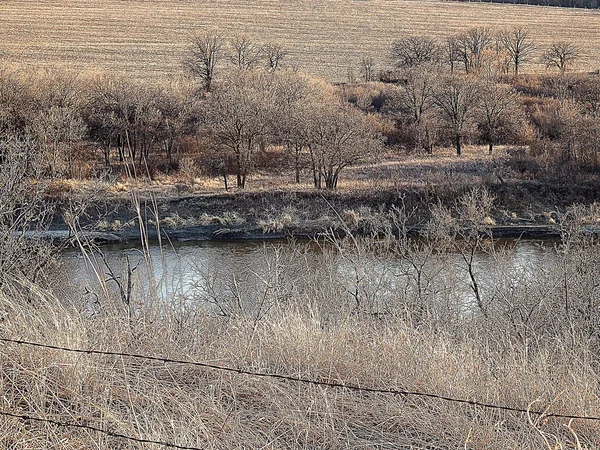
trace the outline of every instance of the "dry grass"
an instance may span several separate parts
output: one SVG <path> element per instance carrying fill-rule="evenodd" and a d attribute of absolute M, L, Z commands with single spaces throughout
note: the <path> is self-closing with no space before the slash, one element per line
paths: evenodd
<path fill-rule="evenodd" d="M 350 193 L 354 191 L 381 189 L 394 190 L 436 185 L 442 182 L 455 183 L 481 184 L 493 174 L 494 167 L 499 165 L 507 156 L 506 147 L 498 145 L 493 155 L 488 154 L 487 147 L 474 145 L 466 145 L 463 150 L 463 155 L 459 158 L 453 148 L 436 148 L 433 154 L 416 154 L 408 155 L 399 150 L 392 150 L 376 158 L 372 158 L 364 163 L 350 166 L 342 171 L 338 188 L 340 193 Z M 223 177 L 212 177 L 200 174 L 191 179 L 179 173 L 171 174 L 158 173 L 150 180 L 140 177 L 133 183 L 122 175 L 111 182 L 100 182 L 93 180 L 63 180 L 55 183 L 55 191 L 65 195 L 76 192 L 91 193 L 98 189 L 100 184 L 107 195 L 114 195 L 126 198 L 133 184 L 146 195 L 152 194 L 159 198 L 171 198 L 180 195 L 199 195 L 225 193 Z M 308 166 L 301 171 L 301 183 L 295 183 L 293 169 L 289 168 L 282 170 L 258 170 L 251 174 L 245 192 L 268 192 L 273 190 L 295 192 L 314 192 L 313 179 Z M 236 193 L 235 176 L 229 175 L 230 193 Z"/>
<path fill-rule="evenodd" d="M 486 274 L 477 273 L 483 295 L 480 306 L 467 306 L 463 273 L 468 262 L 443 251 L 443 246 L 412 245 L 404 239 L 384 241 L 329 240 L 329 245 L 269 247 L 247 259 L 240 255 L 231 266 L 199 261 L 191 275 L 197 289 L 172 294 L 178 277 L 144 273 L 154 267 L 149 259 L 132 273 L 122 268 L 112 268 L 123 275 L 103 284 L 89 280 L 79 287 L 68 269 L 55 273 L 55 293 L 46 292 L 31 283 L 7 278 L 0 290 L 0 328 L 2 336 L 83 349 L 88 348 L 200 361 L 257 371 L 364 386 L 426 392 L 523 408 L 535 402 L 536 409 L 599 416 L 597 346 L 598 302 L 593 293 L 600 272 L 597 265 L 599 246 L 578 236 L 578 226 L 599 215 L 594 208 L 573 210 L 571 245 L 526 278 L 512 266 L 511 248 L 485 254 L 494 260 Z M 523 413 L 483 409 L 431 399 L 361 393 L 179 365 L 92 355 L 75 355 L 58 351 L 3 344 L 0 348 L 0 410 L 70 422 L 83 423 L 135 437 L 209 449 L 253 448 L 326 449 L 358 448 L 473 449 L 570 449 L 575 435 L 582 443 L 581 449 L 593 449 L 600 438 L 600 425 L 596 422 L 563 420 L 551 419 L 529 423 Z M 0 447 L 15 449 L 147 448 L 87 431 L 0 417 Z M 126 282 L 128 272 L 133 278 L 132 296 L 124 297 L 113 284 Z M 454 242 L 464 250 L 483 237 Z M 361 211 L 346 210 L 342 215 L 360 220 Z"/>
<path fill-rule="evenodd" d="M 244 32 L 260 41 L 278 41 L 290 49 L 291 55 L 287 64 L 333 81 L 345 81 L 350 66 L 357 71 L 361 55 L 368 54 L 374 56 L 380 68 L 387 66 L 390 46 L 394 40 L 407 35 L 425 34 L 441 38 L 469 27 L 486 25 L 494 28 L 518 25 L 529 28 L 533 37 L 541 46 L 559 38 L 585 43 L 586 58 L 579 67 L 583 69 L 598 69 L 600 56 L 600 12 L 594 11 L 534 6 L 401 0 L 340 1 L 324 0 L 283 1 L 277 0 L 150 0 L 47 0 L 36 2 L 24 0 L 4 0 L 0 6 L 0 51 L 7 62 L 37 66 L 58 65 L 91 72 L 129 73 L 141 78 L 162 78 L 180 74 L 182 56 L 190 34 L 209 28 L 217 27 L 227 33 Z M 529 66 L 529 70 L 542 70 L 540 66 Z"/>
<path fill-rule="evenodd" d="M 272 307 L 258 319 L 251 308 L 224 318 L 215 315 L 199 301 L 177 303 L 176 299 L 156 299 L 150 303 L 138 303 L 131 320 L 127 319 L 121 304 L 101 296 L 99 305 L 85 307 L 74 295 L 68 304 L 35 289 L 27 302 L 24 287 L 0 296 L 2 335 L 72 347 L 113 350 L 197 360 L 260 371 L 367 386 L 424 391 L 520 407 L 538 399 L 537 407 L 550 407 L 554 411 L 599 415 L 597 359 L 584 342 L 539 339 L 535 352 L 513 340 L 505 329 L 491 330 L 469 321 L 411 324 L 400 302 L 395 313 L 383 320 L 364 315 L 348 315 L 343 292 L 330 277 L 336 265 L 314 267 L 285 252 L 273 258 L 263 277 L 271 284 L 265 295 Z M 97 356 L 75 356 L 61 352 L 2 345 L 0 351 L 1 408 L 66 421 L 79 421 L 137 437 L 213 449 L 249 448 L 332 449 L 352 448 L 477 449 L 567 449 L 572 438 L 561 420 L 542 421 L 536 431 L 523 415 L 409 397 L 355 393 L 188 367 Z M 145 448 L 88 432 L 0 418 L 0 446 L 16 449 Z M 595 422 L 575 421 L 571 426 L 588 449 L 600 440 L 600 429 Z M 557 437 L 557 446 L 547 447 L 538 431 Z M 255 271 L 257 267 L 240 267 L 238 272 Z"/>

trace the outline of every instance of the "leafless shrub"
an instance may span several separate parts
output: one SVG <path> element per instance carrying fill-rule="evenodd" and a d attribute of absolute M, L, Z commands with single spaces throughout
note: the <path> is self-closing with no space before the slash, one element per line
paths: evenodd
<path fill-rule="evenodd" d="M 48 225 L 52 217 L 53 208 L 44 201 L 45 187 L 43 180 L 43 165 L 40 159 L 36 157 L 35 146 L 29 137 L 19 137 L 15 135 L 5 134 L 0 140 L 0 212 L 0 286 L 12 278 L 25 278 L 34 282 L 43 281 L 46 275 L 45 270 L 54 260 L 53 247 L 43 239 L 42 233 Z"/>

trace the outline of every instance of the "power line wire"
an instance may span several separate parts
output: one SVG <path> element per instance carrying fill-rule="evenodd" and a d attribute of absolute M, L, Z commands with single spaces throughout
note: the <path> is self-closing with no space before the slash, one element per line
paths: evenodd
<path fill-rule="evenodd" d="M 246 375 L 250 376 L 276 379 L 314 385 L 334 388 L 347 389 L 352 391 L 385 394 L 431 398 L 454 403 L 466 404 L 478 407 L 537 415 L 547 417 L 600 421 L 600 416 L 595 416 L 553 413 L 544 411 L 500 405 L 473 400 L 457 398 L 438 394 L 415 391 L 364 387 L 342 383 L 310 379 L 279 374 L 260 372 L 225 366 L 208 363 L 129 353 L 83 349 L 77 349 L 21 340 L 5 338 L 0 337 L 0 341 L 8 343 L 82 354 L 125 357 L 167 363 L 187 365 Z"/>

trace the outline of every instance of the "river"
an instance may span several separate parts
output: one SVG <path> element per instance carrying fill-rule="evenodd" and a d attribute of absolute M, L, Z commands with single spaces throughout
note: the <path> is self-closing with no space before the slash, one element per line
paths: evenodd
<path fill-rule="evenodd" d="M 127 292 L 127 280 L 131 279 L 131 296 L 140 301 L 152 302 L 158 300 L 173 304 L 200 302 L 223 313 L 234 308 L 243 309 L 261 302 L 278 302 L 284 299 L 316 296 L 323 298 L 342 296 L 350 303 L 356 302 L 372 311 L 382 311 L 392 302 L 417 296 L 446 301 L 459 301 L 469 308 L 476 300 L 471 277 L 464 259 L 458 252 L 441 257 L 437 255 L 416 255 L 412 261 L 423 265 L 419 281 L 415 266 L 394 254 L 374 255 L 367 252 L 355 253 L 351 248 L 342 250 L 309 242 L 254 241 L 206 241 L 176 242 L 170 245 L 151 244 L 147 253 L 137 246 L 103 246 L 100 253 L 83 255 L 79 250 L 69 250 L 62 254 L 63 272 L 69 274 L 71 294 L 101 296 L 109 291 L 119 296 L 118 284 Z M 530 282 L 542 271 L 553 265 L 556 259 L 555 241 L 505 240 L 496 243 L 496 252 L 476 252 L 472 267 L 481 296 L 495 296 L 492 291 L 509 282 L 519 283 Z"/>

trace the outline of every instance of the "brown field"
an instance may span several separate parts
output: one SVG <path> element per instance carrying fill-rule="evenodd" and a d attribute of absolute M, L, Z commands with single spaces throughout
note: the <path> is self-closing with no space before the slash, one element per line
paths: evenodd
<path fill-rule="evenodd" d="M 585 43 L 585 57 L 580 64 L 580 70 L 596 70 L 600 65 L 600 11 L 533 6 L 400 0 L 304 0 L 292 1 L 270 0 L 49 0 L 3 0 L 0 6 L 0 54 L 8 63 L 41 66 L 62 66 L 85 71 L 104 71 L 133 74 L 141 78 L 164 78 L 181 73 L 181 58 L 190 35 L 208 28 L 218 28 L 227 33 L 243 32 L 260 41 L 277 41 L 288 47 L 291 53 L 287 64 L 333 81 L 344 81 L 351 67 L 356 71 L 361 56 L 367 54 L 375 56 L 380 68 L 387 67 L 389 47 L 394 40 L 404 36 L 424 34 L 443 37 L 469 27 L 486 25 L 495 28 L 521 25 L 529 28 L 533 37 L 541 46 L 554 40 L 567 39 Z M 543 70 L 540 66 L 531 64 L 527 70 Z"/>

